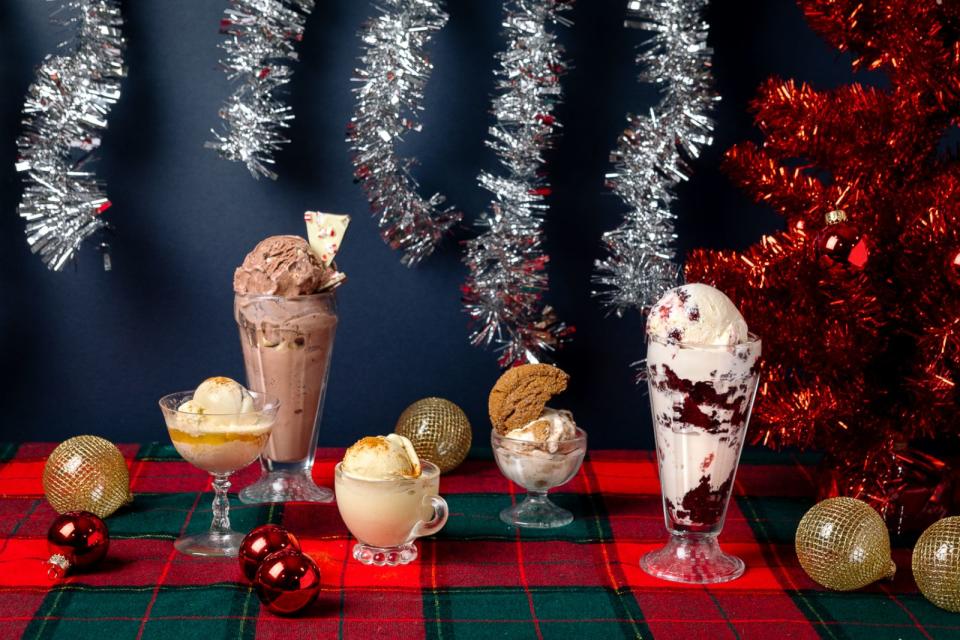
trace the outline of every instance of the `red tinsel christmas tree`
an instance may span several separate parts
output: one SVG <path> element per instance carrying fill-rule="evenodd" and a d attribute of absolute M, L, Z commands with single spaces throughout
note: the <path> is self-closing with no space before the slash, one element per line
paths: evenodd
<path fill-rule="evenodd" d="M 830 484 L 825 491 L 868 498 L 899 529 L 898 519 L 922 515 L 921 521 L 943 515 L 944 463 L 909 448 L 912 440 L 957 434 L 960 424 L 960 161 L 943 140 L 960 121 L 960 2 L 929 0 L 798 0 L 812 28 L 839 50 L 852 52 L 854 69 L 884 72 L 890 88 L 881 89 L 855 84 L 823 91 L 789 80 L 769 79 L 751 106 L 765 142 L 737 144 L 726 153 L 725 169 L 755 200 L 771 205 L 786 218 L 786 228 L 742 252 L 696 250 L 686 264 L 687 280 L 711 283 L 727 293 L 739 305 L 752 330 L 763 338 L 765 368 L 750 428 L 757 441 L 772 447 L 815 447 L 829 452 Z"/>

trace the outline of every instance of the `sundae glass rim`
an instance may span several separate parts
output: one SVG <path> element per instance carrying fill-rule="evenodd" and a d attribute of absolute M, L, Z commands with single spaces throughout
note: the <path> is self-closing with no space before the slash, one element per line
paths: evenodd
<path fill-rule="evenodd" d="M 425 478 L 432 479 L 440 475 L 440 469 L 433 463 L 427 460 L 420 459 L 421 475 L 414 477 L 403 476 L 390 478 L 382 478 L 376 479 L 356 475 L 342 469 L 342 461 L 337 463 L 334 468 L 335 476 L 340 475 L 354 481 L 365 482 L 365 483 L 391 485 L 403 482 L 415 482 Z"/>
<path fill-rule="evenodd" d="M 573 437 L 541 442 L 511 437 L 505 434 L 501 434 L 493 428 L 491 431 L 493 441 L 500 440 L 505 440 L 510 442 L 541 446 L 549 445 L 568 444 L 576 443 L 581 441 L 585 443 L 588 435 L 586 431 L 577 425 L 575 428 L 575 434 Z"/>
<path fill-rule="evenodd" d="M 196 417 L 197 416 L 225 418 L 234 417 L 241 418 L 248 418 L 257 414 L 267 416 L 275 414 L 281 405 L 279 399 L 267 396 L 265 393 L 248 390 L 249 394 L 253 397 L 256 408 L 251 411 L 240 413 L 229 412 L 225 413 L 203 411 L 199 412 L 182 411 L 178 408 L 184 403 L 193 399 L 195 390 L 188 390 L 169 393 L 159 399 L 158 403 L 162 411 L 166 414 Z"/>
<path fill-rule="evenodd" d="M 747 339 L 733 344 L 720 344 L 698 343 L 683 342 L 667 337 L 666 338 L 648 333 L 646 334 L 647 342 L 681 349 L 698 350 L 721 351 L 727 351 L 734 348 L 748 347 L 762 344 L 762 338 L 753 332 L 748 332 Z"/>

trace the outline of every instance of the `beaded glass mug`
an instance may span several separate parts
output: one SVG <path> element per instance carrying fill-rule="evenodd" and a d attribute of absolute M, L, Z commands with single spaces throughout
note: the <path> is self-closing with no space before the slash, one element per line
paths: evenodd
<path fill-rule="evenodd" d="M 445 525 L 448 515 L 447 502 L 438 495 L 440 472 L 438 466 L 426 461 L 421 461 L 422 474 L 418 477 L 374 480 L 350 475 L 342 470 L 342 462 L 335 466 L 335 482 L 336 502 L 344 523 L 358 541 L 353 550 L 353 558 L 364 564 L 395 566 L 410 563 L 419 556 L 414 539 L 436 533 Z"/>

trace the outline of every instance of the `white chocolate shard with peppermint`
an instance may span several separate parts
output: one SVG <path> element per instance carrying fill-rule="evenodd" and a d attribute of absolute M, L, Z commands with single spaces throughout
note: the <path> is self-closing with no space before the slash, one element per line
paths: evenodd
<path fill-rule="evenodd" d="M 309 211 L 304 214 L 307 229 L 308 241 L 314 253 L 326 267 L 330 267 L 342 244 L 343 238 L 350 221 L 350 216 Z"/>

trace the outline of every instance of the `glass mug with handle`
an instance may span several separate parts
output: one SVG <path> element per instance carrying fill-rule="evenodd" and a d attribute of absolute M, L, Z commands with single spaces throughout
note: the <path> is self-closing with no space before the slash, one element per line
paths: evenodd
<path fill-rule="evenodd" d="M 428 461 L 421 461 L 422 471 L 418 478 L 369 479 L 348 474 L 342 468 L 342 462 L 335 466 L 335 482 L 336 502 L 344 523 L 358 541 L 353 550 L 353 557 L 365 565 L 392 566 L 408 564 L 417 558 L 416 538 L 432 535 L 442 529 L 448 519 L 448 505 L 439 494 L 440 469 Z"/>

